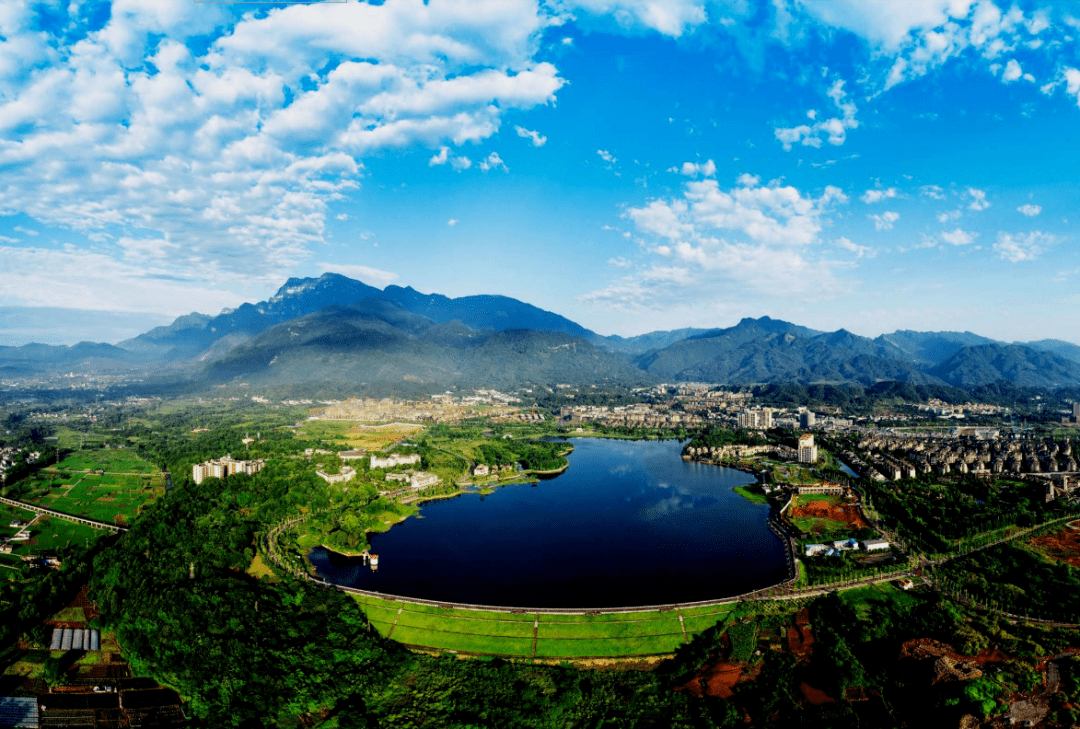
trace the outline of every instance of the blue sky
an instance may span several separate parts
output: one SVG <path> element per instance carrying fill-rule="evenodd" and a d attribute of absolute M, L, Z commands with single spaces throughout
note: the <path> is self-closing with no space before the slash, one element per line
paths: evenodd
<path fill-rule="evenodd" d="M 1052 337 L 1080 342 L 1080 253 L 1075 232 L 1080 185 L 1080 11 L 1075 4 L 954 0 L 544 0 L 397 0 L 299 5 L 61 0 L 0 5 L 0 344 L 118 340 L 193 310 L 207 313 L 270 296 L 286 278 L 337 271 L 379 286 L 391 283 L 449 295 L 501 293 L 556 311 L 604 334 L 732 324 L 743 316 L 769 315 L 828 331 L 842 327 L 869 336 L 898 329 L 969 330 L 1008 341 Z"/>

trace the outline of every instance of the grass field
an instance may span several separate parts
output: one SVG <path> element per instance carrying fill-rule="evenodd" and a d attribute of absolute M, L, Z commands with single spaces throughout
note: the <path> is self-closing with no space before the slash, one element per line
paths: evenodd
<path fill-rule="evenodd" d="M 57 470 L 78 471 L 96 470 L 100 469 L 107 472 L 120 473 L 152 474 L 159 470 L 152 464 L 144 460 L 134 453 L 128 450 L 112 449 L 96 449 L 76 451 L 68 454 L 60 463 L 55 466 Z"/>
<path fill-rule="evenodd" d="M 736 607 L 732 605 L 692 608 L 678 611 L 589 614 L 506 613 L 420 605 L 354 595 L 376 630 L 404 644 L 443 650 L 544 658 L 611 658 L 672 653 L 690 637 L 711 627 Z"/>
<path fill-rule="evenodd" d="M 164 479 L 159 470 L 152 464 L 127 451 L 119 450 L 95 450 L 73 452 L 57 466 L 43 469 L 30 479 L 31 490 L 22 496 L 26 501 L 59 511 L 119 525 L 129 525 L 146 504 L 164 493 Z M 106 473 L 94 473 L 102 469 Z"/>
<path fill-rule="evenodd" d="M 297 431 L 298 438 L 329 443 L 345 443 L 350 448 L 371 451 L 382 450 L 421 431 L 424 427 L 417 425 L 364 426 L 348 422 L 319 420 L 305 420 Z"/>
<path fill-rule="evenodd" d="M 840 600 L 852 608 L 861 619 L 869 619 L 871 614 L 871 606 L 875 604 L 880 605 L 898 604 L 905 607 L 909 607 L 919 602 L 919 598 L 899 588 L 891 583 L 880 583 L 862 588 L 847 590 L 839 593 Z"/>

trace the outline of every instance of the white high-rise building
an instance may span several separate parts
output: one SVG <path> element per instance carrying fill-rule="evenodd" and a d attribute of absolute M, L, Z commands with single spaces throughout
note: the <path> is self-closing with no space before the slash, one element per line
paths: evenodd
<path fill-rule="evenodd" d="M 816 463 L 818 455 L 816 446 L 814 443 L 814 436 L 811 434 L 804 434 L 799 437 L 798 446 L 798 457 L 800 463 L 809 464 Z"/>
<path fill-rule="evenodd" d="M 767 408 L 762 410 L 747 410 L 738 414 L 737 419 L 738 427 L 749 429 L 769 429 L 773 427 L 772 411 Z"/>

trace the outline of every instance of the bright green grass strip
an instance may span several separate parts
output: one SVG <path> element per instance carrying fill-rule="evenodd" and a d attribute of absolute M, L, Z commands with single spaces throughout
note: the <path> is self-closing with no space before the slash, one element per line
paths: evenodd
<path fill-rule="evenodd" d="M 541 620 L 538 630 L 538 637 L 549 639 L 578 638 L 604 638 L 611 639 L 681 633 L 682 629 L 678 620 L 613 623 L 573 624 L 546 624 Z"/>
<path fill-rule="evenodd" d="M 579 614 L 551 614 L 541 613 L 540 622 L 559 623 L 592 623 L 621 622 L 647 620 L 666 620 L 674 616 L 674 612 L 646 611 L 636 612 L 604 613 L 599 615 Z"/>
<path fill-rule="evenodd" d="M 371 621 L 384 621 L 392 623 L 398 616 L 398 612 L 396 609 L 382 608 L 371 606 L 364 606 L 362 609 Z"/>
<path fill-rule="evenodd" d="M 685 629 L 688 634 L 697 634 L 711 628 L 718 622 L 724 619 L 725 615 L 719 615 L 715 616 L 706 616 L 690 617 L 684 618 L 684 625 Z"/>
<path fill-rule="evenodd" d="M 719 615 L 725 614 L 734 610 L 738 607 L 737 603 L 726 604 L 688 608 L 680 608 L 679 611 L 684 617 L 690 616 Z"/>
<path fill-rule="evenodd" d="M 454 608 L 450 609 L 427 605 L 410 603 L 405 601 L 394 601 L 362 595 L 350 594 L 360 605 L 375 605 L 385 607 L 394 606 L 395 611 L 398 607 L 404 607 L 407 612 L 422 613 L 447 617 L 454 617 L 481 620 L 514 621 L 532 624 L 535 613 L 517 613 L 460 609 Z"/>
<path fill-rule="evenodd" d="M 669 653 L 674 652 L 679 646 L 685 644 L 681 632 L 677 635 L 659 636 L 614 640 L 610 639 L 566 640 L 538 639 L 537 644 L 537 656 L 554 657 L 614 657 Z"/>
<path fill-rule="evenodd" d="M 393 622 L 384 622 L 372 620 L 369 617 L 369 621 L 375 628 L 382 637 L 386 637 L 389 635 Z"/>
<path fill-rule="evenodd" d="M 506 637 L 533 637 L 533 623 L 525 623 L 518 621 L 475 620 L 464 618 L 446 617 L 420 613 L 411 613 L 407 611 L 401 614 L 398 621 L 398 625 L 437 631 L 481 634 Z"/>
<path fill-rule="evenodd" d="M 486 635 L 472 635 L 457 633 L 451 633 L 407 627 L 403 627 L 399 624 L 391 636 L 393 640 L 407 644 L 442 649 L 508 655 L 530 656 L 532 652 L 532 638 L 519 638 L 497 637 Z"/>

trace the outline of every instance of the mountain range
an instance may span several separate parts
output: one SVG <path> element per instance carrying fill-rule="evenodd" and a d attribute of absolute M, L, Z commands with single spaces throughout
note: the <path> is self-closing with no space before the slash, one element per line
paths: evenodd
<path fill-rule="evenodd" d="M 789 383 L 854 383 L 866 385 L 890 381 L 972 387 L 1003 381 L 1022 386 L 1053 388 L 1080 384 L 1080 347 L 1060 339 L 1008 344 L 968 332 L 922 332 L 903 330 L 868 339 L 842 329 L 826 333 L 767 317 L 747 318 L 728 328 L 663 330 L 634 337 L 602 336 L 562 316 L 509 297 L 486 295 L 451 298 L 392 285 L 381 289 L 331 272 L 316 278 L 290 278 L 271 299 L 210 315 L 193 313 L 115 345 L 84 342 L 68 347 L 36 344 L 0 348 L 0 375 L 13 376 L 61 371 L 138 372 L 160 382 L 184 379 L 194 386 L 241 382 L 270 386 L 330 383 L 362 385 L 373 390 L 431 391 L 453 385 L 506 388 L 531 384 L 643 384 L 664 381 L 702 381 L 730 384 Z"/>

